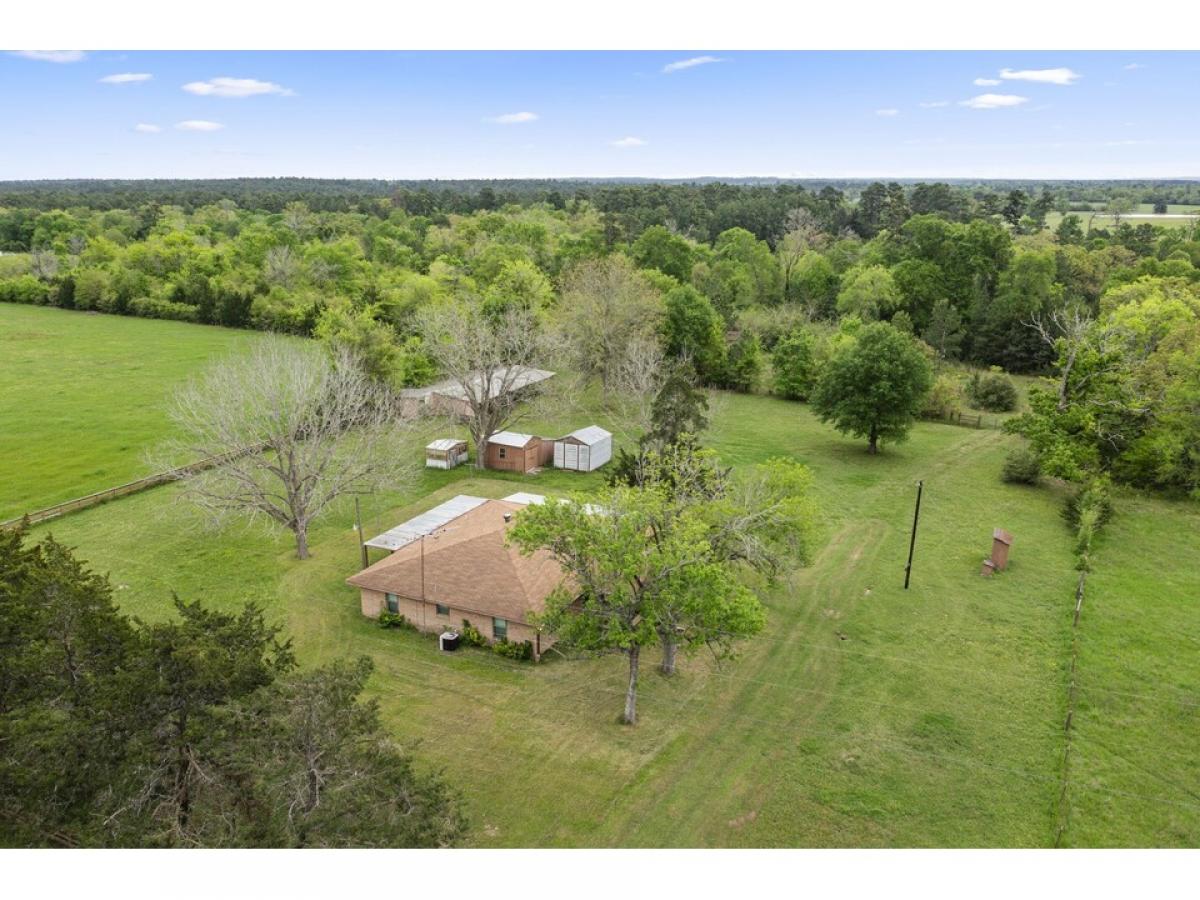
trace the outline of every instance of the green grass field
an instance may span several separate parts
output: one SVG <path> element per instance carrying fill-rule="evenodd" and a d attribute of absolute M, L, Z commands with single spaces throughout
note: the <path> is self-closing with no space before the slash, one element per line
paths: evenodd
<path fill-rule="evenodd" d="M 171 614 L 171 592 L 226 608 L 255 600 L 293 636 L 303 664 L 368 653 L 378 665 L 370 687 L 396 737 L 415 748 L 423 764 L 441 768 L 465 796 L 475 846 L 1050 846 L 1059 818 L 1075 572 L 1058 489 L 1005 486 L 996 476 L 1011 439 L 993 430 L 920 423 L 909 441 L 874 457 L 814 420 L 807 407 L 763 397 L 721 397 L 708 440 L 729 464 L 743 466 L 779 454 L 811 466 L 822 513 L 817 558 L 767 593 L 768 628 L 719 669 L 701 654 L 686 660 L 674 680 L 646 672 L 636 729 L 617 725 L 625 672 L 620 657 L 520 665 L 479 650 L 441 656 L 431 638 L 382 630 L 359 615 L 357 593 L 343 583 L 359 564 L 350 505 L 338 509 L 312 533 L 313 559 L 297 562 L 287 536 L 242 527 L 210 532 L 169 487 L 155 489 L 39 527 L 36 536 L 51 532 L 111 576 L 123 608 L 147 620 Z M 1195 846 L 1200 840 L 1200 767 L 1195 749 L 1200 679 L 1200 509 L 1132 496 L 1101 540 L 1080 631 L 1079 699 L 1067 797 L 1070 814 L 1063 843 L 1076 846 Z M 367 531 L 379 531 L 457 492 L 501 496 L 518 489 L 554 492 L 594 487 L 601 478 L 554 471 L 527 477 L 423 470 L 414 483 L 363 503 Z M 977 575 L 995 525 L 1016 535 L 1010 570 L 989 581 Z M 912 588 L 901 590 L 916 479 L 926 485 Z M 169 324 L 77 316 L 97 328 L 155 326 L 176 337 Z M 579 423 L 577 413 L 528 427 L 552 432 Z M 202 343 L 210 331 L 187 325 Z"/>
<path fill-rule="evenodd" d="M 1180 205 L 1170 205 L 1166 215 L 1153 214 L 1153 204 L 1140 204 L 1134 212 L 1121 217 L 1122 221 L 1134 226 L 1147 223 L 1168 228 L 1192 228 L 1200 217 L 1200 208 Z M 1114 218 L 1099 211 L 1093 218 L 1091 213 L 1084 211 L 1074 211 L 1069 214 L 1078 216 L 1081 220 L 1081 227 L 1087 230 L 1089 219 L 1093 228 L 1111 229 L 1114 225 Z M 1053 231 L 1063 219 L 1063 215 L 1057 212 L 1049 212 L 1046 217 L 1047 227 Z"/>
<path fill-rule="evenodd" d="M 164 406 L 171 391 L 210 360 L 255 337 L 246 332 L 190 324 L 91 314 L 48 308 L 0 304 L 0 479 L 0 521 L 62 501 L 127 482 L 148 473 L 143 457 L 146 448 L 164 436 L 169 426 Z"/>

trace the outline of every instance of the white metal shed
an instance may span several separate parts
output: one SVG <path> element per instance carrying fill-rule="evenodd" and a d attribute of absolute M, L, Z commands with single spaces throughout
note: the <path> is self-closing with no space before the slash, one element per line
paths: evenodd
<path fill-rule="evenodd" d="M 593 471 L 608 462 L 612 456 L 612 433 L 594 425 L 579 429 L 554 442 L 554 467 L 579 471 Z"/>
<path fill-rule="evenodd" d="M 426 446 L 426 466 L 436 468 L 451 469 L 467 461 L 468 457 L 467 442 L 460 439 L 444 438 L 435 440 Z"/>

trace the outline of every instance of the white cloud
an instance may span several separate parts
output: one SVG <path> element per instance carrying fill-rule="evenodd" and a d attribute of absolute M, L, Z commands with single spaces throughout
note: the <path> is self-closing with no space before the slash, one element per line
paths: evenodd
<path fill-rule="evenodd" d="M 1017 95 L 988 93 L 975 96 L 967 100 L 960 101 L 960 105 L 975 109 L 989 109 L 1015 107 L 1027 102 L 1029 98 Z"/>
<path fill-rule="evenodd" d="M 77 50 L 22 50 L 18 51 L 12 51 L 13 55 L 33 60 L 57 63 L 72 63 L 82 61 L 86 55 L 83 51 Z"/>
<path fill-rule="evenodd" d="M 178 130 L 186 131 L 205 132 L 211 132 L 220 130 L 225 127 L 223 124 L 215 122 L 203 120 L 186 120 L 177 123 L 174 127 Z"/>
<path fill-rule="evenodd" d="M 981 78 L 983 77 L 974 79 L 973 84 L 977 86 L 995 86 L 1001 84 L 1000 79 Z"/>
<path fill-rule="evenodd" d="M 1123 66 L 1123 70 L 1131 71 L 1146 68 L 1144 64 L 1134 62 Z"/>
<path fill-rule="evenodd" d="M 506 125 L 526 123 L 536 121 L 539 117 L 536 113 L 527 111 L 509 113 L 485 118 L 484 121 L 489 123 Z"/>
<path fill-rule="evenodd" d="M 629 136 L 616 140 L 610 142 L 611 146 L 619 148 L 629 148 L 643 146 L 648 142 L 640 138 L 632 136 Z"/>
<path fill-rule="evenodd" d="M 715 63 L 724 62 L 725 60 L 720 58 L 707 55 L 676 61 L 663 66 L 662 71 L 665 74 L 669 74 L 698 66 Z"/>
<path fill-rule="evenodd" d="M 276 83 L 247 78 L 216 77 L 205 81 L 191 82 L 183 85 L 184 91 L 200 96 L 211 96 L 227 98 L 242 98 L 260 95 L 273 95 L 291 96 L 295 92 Z"/>
<path fill-rule="evenodd" d="M 162 130 L 160 126 L 154 124 L 144 123 L 139 123 L 134 126 L 134 131 L 142 133 L 158 133 Z"/>
<path fill-rule="evenodd" d="M 123 84 L 145 82 L 153 79 L 153 75 L 146 73 L 120 73 L 106 76 L 99 79 L 99 83 L 116 84 Z"/>
<path fill-rule="evenodd" d="M 950 101 L 930 101 L 922 102 L 918 104 L 921 108 L 936 108 L 945 107 L 950 105 Z"/>
<path fill-rule="evenodd" d="M 1000 77 L 1005 80 L 1014 80 L 1065 85 L 1069 85 L 1080 78 L 1079 74 L 1068 68 L 1060 67 L 1056 68 L 1033 70 L 1014 70 L 1006 68 L 1001 70 Z"/>
<path fill-rule="evenodd" d="M 894 117 L 900 115 L 900 110 L 895 108 L 883 108 L 875 110 L 875 115 L 882 117 Z"/>

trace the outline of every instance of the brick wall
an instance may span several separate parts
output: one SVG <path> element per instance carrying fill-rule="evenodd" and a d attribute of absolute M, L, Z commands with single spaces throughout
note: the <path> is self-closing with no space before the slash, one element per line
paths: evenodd
<path fill-rule="evenodd" d="M 450 606 L 449 615 L 437 615 L 435 603 L 424 603 L 412 598 L 398 596 L 399 613 L 419 630 L 437 635 L 446 630 L 460 630 L 464 619 L 471 623 L 485 638 L 494 639 L 492 617 Z M 386 607 L 385 593 L 368 589 L 361 589 L 361 608 L 364 616 L 375 619 Z M 508 625 L 508 641 L 517 643 L 529 640 L 536 649 L 539 645 L 537 630 L 529 625 L 509 620 Z M 542 633 L 539 647 L 543 653 L 556 642 L 552 636 Z"/>

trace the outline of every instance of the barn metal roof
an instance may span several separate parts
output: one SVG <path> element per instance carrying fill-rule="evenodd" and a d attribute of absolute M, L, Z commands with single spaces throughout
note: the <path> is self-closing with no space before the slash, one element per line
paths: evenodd
<path fill-rule="evenodd" d="M 554 376 L 555 372 L 530 367 L 518 366 L 515 372 L 506 367 L 502 367 L 493 374 L 487 393 L 489 397 L 497 396 L 504 382 L 508 379 L 510 389 L 516 391 L 544 381 Z M 434 394 L 463 399 L 468 393 L 458 381 L 448 378 L 420 388 L 405 388 L 400 391 L 401 397 L 426 401 Z M 482 399 L 484 394 L 483 375 L 478 373 L 470 377 L 471 393 Z"/>
<path fill-rule="evenodd" d="M 534 435 L 505 431 L 494 433 L 489 437 L 487 442 L 516 448 L 523 448 L 533 439 Z"/>
<path fill-rule="evenodd" d="M 526 492 L 517 492 L 502 499 L 506 502 L 524 505 L 540 505 L 546 503 L 547 499 L 544 495 Z M 603 508 L 596 504 L 586 503 L 584 506 L 585 511 L 590 514 L 602 512 Z M 565 498 L 557 498 L 557 502 L 562 503 L 570 502 Z"/>
<path fill-rule="evenodd" d="M 459 495 L 365 542 L 366 546 L 390 551 L 394 551 L 432 533 L 462 515 L 487 502 L 486 498 L 464 495 Z"/>
<path fill-rule="evenodd" d="M 539 505 L 545 503 L 546 499 L 544 495 L 527 492 L 517 492 L 502 499 L 507 502 L 525 505 Z"/>
<path fill-rule="evenodd" d="M 594 445 L 612 437 L 611 432 L 595 425 L 591 425 L 572 432 L 567 436 L 572 437 L 589 446 Z"/>
<path fill-rule="evenodd" d="M 445 438 L 441 438 L 433 441 L 426 446 L 426 450 L 433 450 L 446 451 L 451 450 L 460 445 L 465 443 L 463 439 Z"/>

